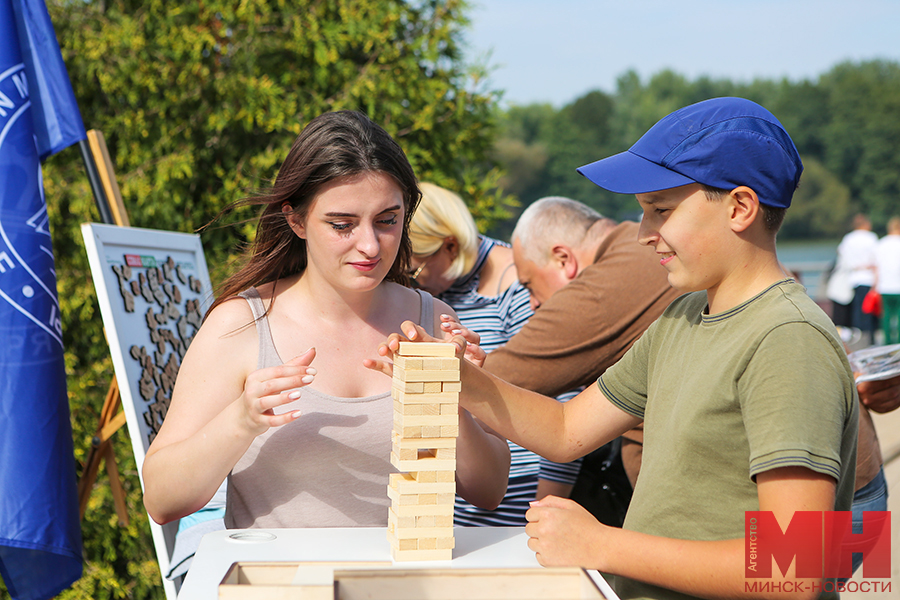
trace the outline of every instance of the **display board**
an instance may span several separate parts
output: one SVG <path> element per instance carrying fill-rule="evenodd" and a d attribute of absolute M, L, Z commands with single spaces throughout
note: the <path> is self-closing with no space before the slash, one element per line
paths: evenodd
<path fill-rule="evenodd" d="M 212 300 L 212 290 L 199 235 L 137 228 L 92 224 L 82 224 L 82 231 L 122 400 L 139 471 L 147 449 L 158 431 L 167 412 L 177 372 L 188 346 L 199 328 L 204 314 Z"/>
<path fill-rule="evenodd" d="M 144 484 L 142 473 L 143 460 L 167 413 L 177 373 L 185 353 L 202 322 L 202 318 L 212 301 L 212 290 L 199 235 L 147 229 L 85 223 L 82 232 L 103 321 L 142 488 Z M 177 520 L 161 526 L 151 520 L 150 525 L 159 564 L 164 577 L 170 570 L 178 524 Z M 175 597 L 178 585 L 164 578 L 163 582 L 168 599 Z"/>

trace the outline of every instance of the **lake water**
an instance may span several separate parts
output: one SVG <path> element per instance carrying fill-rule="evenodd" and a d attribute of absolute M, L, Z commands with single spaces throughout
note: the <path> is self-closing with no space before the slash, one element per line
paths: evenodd
<path fill-rule="evenodd" d="M 799 272 L 801 281 L 813 299 L 824 300 L 824 291 L 826 283 L 826 276 L 836 257 L 836 248 L 841 240 L 812 240 L 808 241 L 786 241 L 777 243 L 777 251 L 780 261 L 793 271 Z"/>

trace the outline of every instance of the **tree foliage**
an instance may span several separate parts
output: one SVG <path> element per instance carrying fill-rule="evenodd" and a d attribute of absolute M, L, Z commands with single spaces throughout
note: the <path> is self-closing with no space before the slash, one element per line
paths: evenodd
<path fill-rule="evenodd" d="M 900 213 L 895 207 L 900 188 L 900 64 L 884 61 L 839 64 L 815 81 L 761 80 L 741 84 L 702 77 L 692 81 L 670 70 L 660 71 L 644 83 L 633 70 L 620 75 L 614 95 L 594 91 L 557 110 L 548 105 L 512 106 L 501 119 L 501 133 L 495 149 L 499 161 L 507 167 L 509 179 L 521 174 L 510 188 L 526 205 L 544 195 L 566 195 L 588 203 L 607 215 L 619 218 L 637 218 L 634 199 L 609 193 L 589 184 L 574 171 L 578 166 L 625 150 L 660 118 L 683 106 L 713 97 L 742 95 L 769 108 L 787 128 L 805 161 L 806 170 L 782 231 L 782 238 L 836 238 L 846 231 L 853 212 L 867 212 L 877 227 L 882 229 L 890 216 Z M 523 162 L 522 157 L 540 157 L 540 161 Z"/>
<path fill-rule="evenodd" d="M 225 206 L 270 184 L 293 139 L 309 119 L 327 110 L 359 109 L 384 126 L 405 149 L 419 177 L 455 189 L 468 199 L 482 228 L 506 216 L 507 202 L 495 186 L 500 175 L 488 155 L 494 138 L 496 94 L 484 88 L 484 66 L 465 62 L 460 49 L 467 22 L 467 4 L 460 0 L 210 0 L 174 3 L 157 0 L 54 1 L 48 4 L 85 124 L 104 132 L 132 226 L 192 233 L 211 221 Z M 82 222 L 99 220 L 77 149 L 71 148 L 49 159 L 44 169 L 64 327 L 65 355 L 77 461 L 82 465 L 98 423 L 101 406 L 113 373 L 79 226 Z M 83 522 L 86 575 L 61 598 L 164 598 L 136 468 L 124 428 L 113 438 L 129 507 L 130 525 L 119 527 L 104 472 L 100 477 Z M 253 238 L 251 211 L 232 212 L 219 226 L 203 230 L 202 239 L 214 286 L 231 269 L 238 250 Z"/>

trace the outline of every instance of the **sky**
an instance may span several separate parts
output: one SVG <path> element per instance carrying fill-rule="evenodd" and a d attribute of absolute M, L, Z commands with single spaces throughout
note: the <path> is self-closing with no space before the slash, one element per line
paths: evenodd
<path fill-rule="evenodd" d="M 692 80 L 704 75 L 743 83 L 758 79 L 814 80 L 840 62 L 885 59 L 900 62 L 900 0 L 470 0 L 471 27 L 467 35 L 469 60 L 484 59 L 493 67 L 490 77 L 491 88 L 505 90 L 502 105 L 548 102 L 559 108 L 593 89 L 614 94 L 618 77 L 630 69 L 636 71 L 643 82 L 666 67 Z"/>

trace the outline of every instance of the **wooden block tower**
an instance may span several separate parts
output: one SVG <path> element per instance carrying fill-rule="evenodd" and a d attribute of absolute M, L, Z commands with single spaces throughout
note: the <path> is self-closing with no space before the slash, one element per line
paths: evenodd
<path fill-rule="evenodd" d="M 455 493 L 456 441 L 459 432 L 458 407 L 460 389 L 459 364 L 453 345 L 445 343 L 423 343 L 401 342 L 399 350 L 394 356 L 394 368 L 392 392 L 394 407 L 391 462 L 401 473 L 391 474 L 388 495 L 391 500 L 387 534 L 395 561 L 451 560 L 454 546 L 453 515 Z"/>

